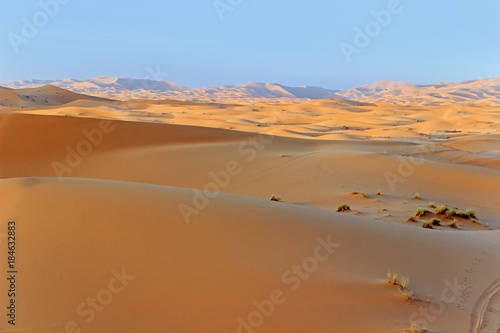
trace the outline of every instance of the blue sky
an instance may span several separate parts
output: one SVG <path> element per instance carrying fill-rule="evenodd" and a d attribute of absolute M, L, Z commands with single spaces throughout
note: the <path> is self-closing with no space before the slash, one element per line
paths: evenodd
<path fill-rule="evenodd" d="M 421 84 L 445 81 L 458 81 L 500 76 L 500 60 L 499 25 L 500 2 L 496 0 L 466 1 L 394 0 L 352 0 L 346 1 L 324 0 L 303 1 L 289 0 L 146 0 L 139 1 L 106 0 L 21 0 L 3 2 L 0 17 L 0 82 L 33 78 L 39 79 L 86 78 L 101 76 L 145 78 L 156 72 L 155 77 L 190 87 L 214 86 L 252 82 L 273 82 L 289 85 L 313 85 L 333 89 L 345 89 L 382 80 L 400 80 Z M 350 54 L 345 56 L 346 44 Z"/>

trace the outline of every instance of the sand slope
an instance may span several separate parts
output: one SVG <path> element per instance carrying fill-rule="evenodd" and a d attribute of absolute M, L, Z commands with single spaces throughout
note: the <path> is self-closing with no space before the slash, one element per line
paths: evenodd
<path fill-rule="evenodd" d="M 109 99 L 84 95 L 76 93 L 51 85 L 46 85 L 34 88 L 12 89 L 0 87 L 0 105 L 4 107 L 26 108 L 33 107 L 48 106 L 61 105 L 80 100 L 108 102 L 112 101 Z"/>
<path fill-rule="evenodd" d="M 8 199 L 1 202 L 2 220 L 14 219 L 18 222 L 20 275 L 23 283 L 18 302 L 23 305 L 19 312 L 20 329 L 29 328 L 30 332 L 57 331 L 71 320 L 88 332 L 120 331 L 209 332 L 237 332 L 239 317 L 247 318 L 256 308 L 253 301 L 264 302 L 276 289 L 283 292 L 270 317 L 261 320 L 260 332 L 400 332 L 409 325 L 407 320 L 420 306 L 429 307 L 429 302 L 405 302 L 395 287 L 383 282 L 387 269 L 411 276 L 411 288 L 424 300 L 438 299 L 446 280 L 456 280 L 465 296 L 446 306 L 444 313 L 431 323 L 439 332 L 456 332 L 470 323 L 467 314 L 471 309 L 472 302 L 497 275 L 498 257 L 498 232 L 439 232 L 384 223 L 305 207 L 220 194 L 202 213 L 202 220 L 186 226 L 178 209 L 179 203 L 189 202 L 194 193 L 186 189 L 106 181 L 28 178 L 0 181 L 0 193 Z M 105 290 L 113 276 L 112 269 L 122 274 L 122 268 L 128 277 L 122 291 L 116 293 L 100 312 L 85 305 L 87 296 L 107 300 Z M 322 261 L 310 260 L 320 244 L 318 238 L 338 244 L 317 251 Z M 293 266 L 304 264 L 307 271 L 290 272 Z M 40 299 L 47 310 L 40 308 Z M 467 288 L 460 284 L 468 280 Z M 473 273 L 465 272 L 473 266 Z M 120 289 L 117 281 L 113 288 Z"/>
<path fill-rule="evenodd" d="M 263 136 L 257 134 L 209 128 L 115 121 L 106 123 L 110 133 L 100 132 L 102 120 L 13 114 L 0 117 L 2 132 L 0 151 L 5 160 L 0 167 L 0 178 L 9 178 L 33 176 L 54 177 L 76 177 L 106 179 L 212 190 L 266 199 L 278 194 L 287 202 L 333 210 L 342 202 L 350 204 L 355 213 L 402 224 L 420 207 L 431 201 L 464 210 L 473 207 L 478 213 L 481 225 L 460 219 L 462 229 L 470 230 L 500 228 L 497 216 L 500 182 L 498 171 L 498 158 L 481 154 L 461 151 L 434 143 L 399 141 L 359 141 L 355 140 L 319 141 Z M 226 179 L 218 174 L 225 173 L 231 160 L 236 162 L 239 173 Z M 370 198 L 349 194 L 353 191 L 366 192 Z M 221 186 L 214 187 L 210 185 L 218 177 L 222 177 Z M 491 144 L 498 145 L 498 139 L 490 137 Z M 417 191 L 420 195 L 420 201 L 412 198 Z M 380 188 L 382 196 L 374 195 Z"/>

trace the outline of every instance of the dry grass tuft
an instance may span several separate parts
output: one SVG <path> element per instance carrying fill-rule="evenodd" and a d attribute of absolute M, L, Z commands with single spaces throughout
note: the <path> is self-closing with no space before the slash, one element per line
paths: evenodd
<path fill-rule="evenodd" d="M 433 223 L 430 221 L 423 221 L 422 226 L 424 228 L 433 229 Z"/>
<path fill-rule="evenodd" d="M 337 208 L 337 212 L 346 212 L 351 210 L 349 206 L 346 204 L 344 203 L 340 205 Z"/>
<path fill-rule="evenodd" d="M 399 286 L 399 290 L 403 296 L 406 300 L 412 300 L 414 299 L 413 294 L 413 292 L 408 289 L 409 284 L 410 280 L 408 277 L 402 277 L 400 281 L 400 283 L 398 283 L 398 274 L 394 274 L 389 271 L 387 274 L 387 282 L 397 286 Z"/>
<path fill-rule="evenodd" d="M 409 285 L 410 279 L 407 277 L 403 277 L 402 276 L 400 285 L 403 289 L 407 289 L 408 285 Z"/>
<path fill-rule="evenodd" d="M 477 218 L 476 213 L 473 209 L 467 209 L 466 212 L 466 214 L 468 214 L 470 218 Z"/>
<path fill-rule="evenodd" d="M 419 325 L 415 322 L 413 322 L 408 330 L 406 330 L 406 332 L 413 333 L 431 333 L 428 330 L 422 329 L 420 325 Z"/>
<path fill-rule="evenodd" d="M 283 199 L 279 196 L 273 195 L 270 199 L 271 201 L 282 202 L 283 202 Z"/>
<path fill-rule="evenodd" d="M 359 194 L 365 198 L 368 198 L 368 194 L 367 196 L 366 192 L 363 192 L 353 191 L 349 194 L 355 195 Z"/>
<path fill-rule="evenodd" d="M 427 213 L 428 213 L 430 212 L 426 209 L 421 207 L 419 208 L 418 208 L 415 214 L 415 216 L 419 217 L 423 216 Z"/>
<path fill-rule="evenodd" d="M 448 210 L 449 209 L 448 206 L 444 205 L 439 205 L 436 210 L 436 213 L 439 214 L 445 214 Z"/>
<path fill-rule="evenodd" d="M 455 216 L 457 212 L 456 212 L 454 208 L 453 210 L 452 208 L 446 211 L 444 215 L 445 215 L 445 217 L 449 219 L 453 219 Z"/>
<path fill-rule="evenodd" d="M 432 218 L 429 222 L 433 224 L 431 225 L 439 225 L 441 224 L 441 220 L 437 218 Z"/>
<path fill-rule="evenodd" d="M 410 301 L 414 299 L 413 294 L 413 292 L 407 289 L 404 289 L 400 288 L 400 291 L 403 296 L 406 300 Z"/>

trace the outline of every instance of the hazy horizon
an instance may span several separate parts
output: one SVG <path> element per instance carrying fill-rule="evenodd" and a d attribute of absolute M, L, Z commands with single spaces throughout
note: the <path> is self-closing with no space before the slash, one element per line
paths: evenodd
<path fill-rule="evenodd" d="M 231 87 L 236 86 L 254 83 L 261 84 L 273 84 L 291 87 L 313 87 L 322 88 L 328 90 L 336 90 L 341 91 L 359 87 L 373 85 L 377 83 L 386 81 L 399 82 L 404 82 L 417 85 L 422 86 L 444 83 L 450 83 L 452 84 L 470 81 L 475 81 L 485 79 L 491 79 L 496 77 L 489 77 L 470 79 L 459 81 L 443 81 L 435 82 L 419 83 L 397 80 L 380 80 L 378 81 L 365 83 L 357 86 L 348 87 L 344 89 L 340 89 L 333 87 L 327 87 L 304 84 L 290 86 L 282 83 L 273 81 L 269 82 L 263 82 L 251 81 L 232 84 L 222 84 L 218 86 L 188 86 L 180 84 L 178 82 L 166 80 L 150 78 L 144 78 L 121 76 L 97 76 L 81 79 L 69 77 L 63 78 L 30 78 L 8 81 L 0 81 L 2 83 L 19 82 L 31 80 L 38 81 L 60 81 L 64 80 L 87 81 L 93 80 L 99 78 L 114 78 L 121 79 L 144 80 L 163 81 L 183 86 L 190 89 L 194 89 L 218 87 L 227 86 Z"/>

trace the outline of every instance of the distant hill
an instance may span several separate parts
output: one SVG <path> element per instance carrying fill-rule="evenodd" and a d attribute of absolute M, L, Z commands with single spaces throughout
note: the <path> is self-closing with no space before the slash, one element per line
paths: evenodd
<path fill-rule="evenodd" d="M 36 106 L 54 106 L 66 104 L 78 101 L 88 101 L 92 102 L 111 101 L 108 99 L 85 95 L 66 90 L 62 88 L 51 85 L 44 85 L 34 88 L 25 88 L 15 89 L 0 87 L 0 106 L 3 106 L 20 108 Z"/>
<path fill-rule="evenodd" d="M 472 103 L 496 105 L 500 105 L 500 78 L 493 78 L 455 83 L 445 82 L 427 85 L 417 85 L 405 82 L 397 81 L 382 81 L 369 85 L 361 86 L 336 93 L 343 98 L 367 102 L 384 102 L 398 104 L 421 104 L 425 105 L 459 103 Z"/>
<path fill-rule="evenodd" d="M 99 77 L 87 80 L 76 80 L 72 79 L 56 80 L 29 80 L 1 83 L 0 85 L 9 88 L 33 88 L 50 84 L 79 94 L 90 95 L 122 100 L 139 99 L 174 99 L 195 102 L 221 102 L 233 100 L 274 99 L 294 100 L 301 99 L 331 99 L 340 98 L 362 102 L 379 103 L 435 105 L 459 103 L 474 103 L 486 105 L 500 105 L 500 78 L 467 81 L 456 83 L 447 82 L 425 85 L 420 85 L 399 81 L 382 81 L 375 83 L 341 91 L 309 86 L 291 87 L 273 83 L 249 83 L 232 86 L 208 87 L 192 89 L 171 82 L 126 78 L 104 77 Z M 13 102 L 20 103 L 14 96 L 10 96 Z M 24 102 L 31 103 L 29 99 Z"/>
<path fill-rule="evenodd" d="M 296 99 L 315 99 L 338 98 L 334 91 L 321 88 L 304 86 L 300 87 L 289 87 L 277 84 L 265 83 L 250 83 L 234 86 L 211 87 L 192 89 L 175 84 L 170 82 L 127 78 L 99 77 L 87 80 L 75 80 L 71 79 L 57 80 L 28 80 L 0 83 L 0 85 L 10 88 L 31 88 L 49 84 L 75 92 L 84 94 L 121 99 L 177 99 L 194 101 L 199 100 L 211 100 L 215 101 L 229 99 L 279 98 Z"/>

